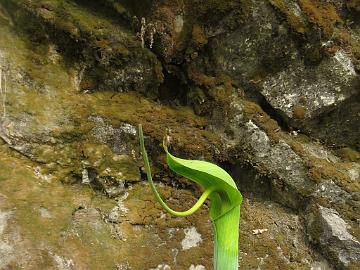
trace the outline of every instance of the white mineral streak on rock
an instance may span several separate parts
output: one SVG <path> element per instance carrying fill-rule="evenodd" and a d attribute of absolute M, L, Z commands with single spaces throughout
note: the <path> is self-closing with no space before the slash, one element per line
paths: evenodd
<path fill-rule="evenodd" d="M 82 171 L 82 184 L 90 184 L 90 178 L 89 180 L 88 170 L 84 168 Z"/>
<path fill-rule="evenodd" d="M 336 97 L 331 93 L 324 93 L 324 94 L 320 96 L 320 98 L 322 102 L 325 106 L 328 106 L 334 104 L 336 101 Z"/>
<path fill-rule="evenodd" d="M 165 264 L 160 264 L 155 268 L 148 269 L 151 270 L 171 270 L 171 267 L 169 265 Z"/>
<path fill-rule="evenodd" d="M 56 254 L 55 253 L 53 257 L 56 263 L 59 270 L 73 270 L 74 268 L 74 264 L 72 259 L 68 259 L 64 257 L 62 257 Z"/>
<path fill-rule="evenodd" d="M 202 241 L 201 235 L 198 233 L 195 227 L 192 227 L 184 229 L 185 237 L 182 241 L 181 243 L 183 251 L 194 247 L 197 247 Z"/>
<path fill-rule="evenodd" d="M 120 128 L 122 130 L 126 133 L 128 134 L 135 135 L 136 135 L 136 131 L 137 132 L 135 127 L 132 125 L 127 123 L 123 123 Z"/>
<path fill-rule="evenodd" d="M 339 50 L 335 53 L 334 57 L 342 66 L 347 72 L 348 75 L 356 76 L 356 72 L 354 68 L 353 64 L 351 60 L 348 56 L 345 51 L 341 50 Z"/>
<path fill-rule="evenodd" d="M 197 265 L 195 266 L 192 264 L 189 269 L 190 270 L 205 270 L 205 267 L 202 265 Z"/>
<path fill-rule="evenodd" d="M 269 139 L 266 133 L 259 129 L 259 127 L 254 124 L 250 119 L 246 124 L 246 126 L 248 130 L 251 134 L 251 143 L 254 148 L 255 152 L 256 150 L 256 155 L 261 158 L 265 156 L 266 156 L 268 148 L 269 148 Z"/>
<path fill-rule="evenodd" d="M 350 178 L 355 181 L 356 180 L 360 180 L 359 177 L 360 179 L 360 169 L 358 166 L 357 168 L 355 167 L 351 169 L 349 169 L 348 173 Z"/>
<path fill-rule="evenodd" d="M 261 234 L 268 231 L 268 229 L 255 229 L 253 230 L 252 231 L 253 235 L 256 235 Z"/>
<path fill-rule="evenodd" d="M 348 224 L 339 216 L 338 212 L 333 209 L 328 208 L 320 206 L 320 208 L 319 208 L 323 218 L 327 224 L 327 226 L 330 231 L 332 236 L 336 237 L 340 240 L 345 241 L 353 241 L 360 244 L 347 230 Z"/>
<path fill-rule="evenodd" d="M 49 210 L 43 207 L 40 207 L 39 210 L 40 216 L 43 218 L 52 218 L 52 216 L 49 211 Z"/>
<path fill-rule="evenodd" d="M 126 193 L 122 196 L 121 197 L 118 202 L 118 204 L 117 202 L 119 208 L 122 212 L 126 214 L 129 210 L 129 209 L 125 207 L 124 201 L 126 200 L 129 195 L 129 193 L 128 192 L 124 192 Z"/>
<path fill-rule="evenodd" d="M 126 191 L 123 196 L 120 197 L 117 201 L 117 206 L 114 207 L 110 212 L 108 216 L 108 220 L 111 222 L 117 222 L 119 217 L 124 216 L 129 212 L 129 209 L 125 206 L 124 201 L 125 200 L 126 200 L 129 195 L 128 191 L 127 193 Z"/>
<path fill-rule="evenodd" d="M 174 29 L 176 33 L 180 33 L 182 31 L 184 23 L 184 20 L 182 16 L 181 15 L 177 15 L 175 18 L 174 26 L 175 24 L 175 29 Z"/>

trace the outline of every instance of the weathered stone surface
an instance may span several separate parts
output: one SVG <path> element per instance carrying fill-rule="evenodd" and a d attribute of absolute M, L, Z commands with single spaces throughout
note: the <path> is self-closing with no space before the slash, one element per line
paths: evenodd
<path fill-rule="evenodd" d="M 252 5 L 252 11 L 251 16 L 246 23 L 234 31 L 227 33 L 223 30 L 214 29 L 213 32 L 221 32 L 218 36 L 213 37 L 209 42 L 208 46 L 211 51 L 211 58 L 209 62 L 214 64 L 212 69 L 218 74 L 223 73 L 229 74 L 233 78 L 243 84 L 249 83 L 250 80 L 257 81 L 264 72 L 275 72 L 290 62 L 292 58 L 292 54 L 295 48 L 294 43 L 287 33 L 286 27 L 277 20 L 276 14 L 267 1 L 255 1 Z"/>
<path fill-rule="evenodd" d="M 341 213 L 353 235 L 353 240 L 359 242 L 359 200 L 358 195 L 360 190 L 359 181 L 359 163 L 344 161 L 320 144 L 314 142 L 302 135 L 295 133 L 285 134 L 280 128 L 259 106 L 233 95 L 231 104 L 227 109 L 227 121 L 217 122 L 213 128 L 223 139 L 227 149 L 240 164 L 236 163 L 230 167 L 234 175 L 240 178 L 239 184 L 242 189 L 261 197 L 265 195 L 279 202 L 285 206 L 303 210 L 307 208 L 313 218 L 313 224 L 321 223 L 321 218 L 314 209 L 315 205 Z M 351 269 L 356 266 L 356 258 L 352 255 L 351 260 L 349 256 L 345 269 Z M 249 173 L 249 170 L 239 169 L 238 166 L 248 166 L 255 168 L 256 172 Z M 360 250 L 356 244 L 351 250 L 354 254 L 358 254 Z M 252 183 L 247 179 L 247 175 L 253 175 Z M 328 258 L 334 263 L 339 259 Z M 339 242 L 340 246 L 345 244 Z"/>
<path fill-rule="evenodd" d="M 317 118 L 321 113 L 339 104 L 357 93 L 357 83 L 359 83 L 359 77 L 356 73 L 351 60 L 345 51 L 339 49 L 332 57 L 322 60 L 320 64 L 314 67 L 306 67 L 302 59 L 293 52 L 293 58 L 295 58 L 287 68 L 279 72 L 273 76 L 268 76 L 263 83 L 261 92 L 274 109 L 279 110 L 289 118 L 303 121 L 308 118 Z"/>
<path fill-rule="evenodd" d="M 360 242 L 353 236 L 347 230 L 349 226 L 339 215 L 339 213 L 332 209 L 320 206 L 318 206 L 316 210 L 307 216 L 307 229 L 309 233 L 310 241 L 314 242 L 320 246 L 320 248 L 324 250 L 323 253 L 327 254 L 331 260 L 335 260 L 339 269 L 346 269 L 350 268 L 353 269 L 359 267 L 360 255 Z"/>
<path fill-rule="evenodd" d="M 359 40 L 355 32 L 335 26 L 335 22 L 341 19 L 331 4 L 324 4 L 328 10 L 334 13 L 334 25 L 319 24 L 328 31 L 334 31 L 335 41 L 310 24 L 316 19 L 312 13 L 317 7 L 321 12 L 325 12 L 320 4 L 313 7 L 311 1 L 301 1 L 300 6 L 293 1 L 253 1 L 251 16 L 248 21 L 234 30 L 224 29 L 219 22 L 211 32 L 216 33 L 208 42 L 206 53 L 201 54 L 192 63 L 193 67 L 190 72 L 190 78 L 199 84 L 199 76 L 194 77 L 193 71 L 197 70 L 208 76 L 218 76 L 225 73 L 232 79 L 237 86 L 244 88 L 246 92 L 259 98 L 264 98 L 273 111 L 289 125 L 323 139 L 326 133 L 341 123 L 345 129 L 348 125 L 358 127 L 358 106 L 353 100 L 357 98 L 360 79 L 357 70 L 357 59 L 354 52 L 358 47 L 358 42 L 354 41 L 353 45 L 345 46 L 344 35 L 350 40 Z M 351 134 L 338 134 L 341 129 L 337 129 L 336 136 L 327 139 L 333 143 L 349 143 L 351 147 L 358 147 L 358 128 L 353 128 Z M 337 110 L 332 114 L 327 113 L 346 101 L 342 109 Z M 279 18 L 279 11 L 287 16 L 287 23 Z M 349 105 L 354 109 L 350 112 L 346 109 Z M 229 20 L 234 15 L 228 14 Z M 294 34 L 294 30 L 299 33 Z M 341 117 L 336 116 L 341 113 Z"/>
<path fill-rule="evenodd" d="M 14 157 L 9 149 L 2 147 L 0 162 L 2 169 L 0 173 L 1 196 L 0 213 L 0 260 L 1 268 L 52 269 L 116 269 L 127 266 L 131 269 L 148 269 L 161 264 L 165 264 L 187 270 L 192 265 L 205 265 L 210 269 L 211 262 L 206 259 L 211 256 L 211 228 L 207 220 L 206 210 L 202 209 L 202 214 L 194 217 L 188 221 L 172 218 L 164 215 L 160 209 L 155 207 L 153 196 L 147 186 L 141 185 L 136 185 L 115 201 L 104 196 L 98 195 L 85 186 L 64 186 L 55 176 L 49 181 L 45 181 L 39 174 L 34 171 L 33 164 L 20 156 Z M 192 235 L 186 236 L 187 227 L 197 229 L 201 236 L 201 241 L 190 242 Z M 187 249 L 182 249 L 181 242 L 187 236 L 190 244 Z M 187 192 L 182 193 L 178 191 L 178 196 L 189 199 L 193 197 Z M 191 259 L 193 251 L 198 255 Z M 176 199 L 173 203 L 178 204 Z"/>
<path fill-rule="evenodd" d="M 313 190 L 315 186 L 315 182 L 310 179 L 307 174 L 308 170 L 307 165 L 299 154 L 294 151 L 289 143 L 289 138 L 280 135 L 276 122 L 274 122 L 256 105 L 240 99 L 234 95 L 232 98 L 232 102 L 229 108 L 229 112 L 232 117 L 228 122 L 223 133 L 224 142 L 230 152 L 234 154 L 236 158 L 244 159 L 248 162 L 257 167 L 260 172 L 264 174 L 271 175 L 271 182 L 272 196 L 274 196 L 285 205 L 295 208 L 299 208 L 303 205 L 305 200 Z M 262 127 L 256 122 L 260 117 L 266 128 Z M 278 134 L 269 134 L 270 132 L 278 132 Z M 266 130 L 270 127 L 273 130 Z M 259 118 L 253 119 L 254 116 Z M 255 111 L 249 111 L 250 109 Z"/>

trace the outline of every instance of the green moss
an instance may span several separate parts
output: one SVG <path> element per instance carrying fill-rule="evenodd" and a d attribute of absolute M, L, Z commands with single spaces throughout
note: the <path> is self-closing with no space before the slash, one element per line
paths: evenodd
<path fill-rule="evenodd" d="M 88 143 L 82 145 L 82 152 L 85 158 L 86 159 L 82 161 L 89 166 L 97 169 L 98 175 L 100 177 L 111 177 L 118 180 L 124 179 L 128 181 L 140 181 L 140 175 L 139 166 L 134 158 L 127 155 L 115 155 L 108 146 Z"/>

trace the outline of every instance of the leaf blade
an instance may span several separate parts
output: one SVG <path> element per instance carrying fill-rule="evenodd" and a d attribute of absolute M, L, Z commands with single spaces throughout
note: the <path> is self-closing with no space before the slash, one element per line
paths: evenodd
<path fill-rule="evenodd" d="M 213 220 L 218 218 L 242 203 L 242 196 L 231 176 L 223 169 L 215 164 L 209 162 L 198 160 L 188 160 L 175 157 L 169 152 L 165 144 L 164 145 L 168 164 L 170 169 L 176 173 L 189 179 L 201 185 L 204 189 L 215 188 L 214 192 L 219 194 L 220 198 L 214 195 L 210 196 L 212 203 L 210 209 L 210 215 Z"/>

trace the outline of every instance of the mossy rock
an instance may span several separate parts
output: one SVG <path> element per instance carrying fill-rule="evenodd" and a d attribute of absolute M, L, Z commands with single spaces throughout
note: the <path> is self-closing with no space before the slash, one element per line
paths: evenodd
<path fill-rule="evenodd" d="M 141 43 L 129 29 L 117 24 L 112 20 L 103 16 L 80 7 L 76 4 L 61 0 L 53 1 L 41 1 L 27 2 L 12 0 L 6 4 L 7 11 L 13 18 L 18 30 L 26 34 L 32 42 L 31 46 L 45 45 L 52 43 L 57 45 L 61 53 L 65 56 L 66 64 L 79 64 L 84 67 L 82 79 L 89 83 L 83 83 L 84 90 L 139 91 L 153 97 L 157 95 L 157 89 L 163 78 L 161 65 L 156 56 L 146 49 L 141 47 Z"/>

